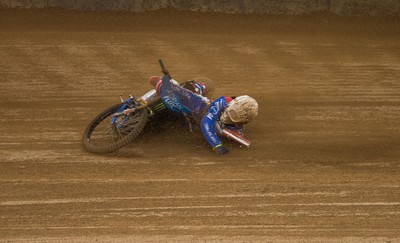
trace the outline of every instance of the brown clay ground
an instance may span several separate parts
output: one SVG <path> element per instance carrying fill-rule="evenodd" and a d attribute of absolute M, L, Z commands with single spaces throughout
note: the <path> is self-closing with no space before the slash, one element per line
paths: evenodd
<path fill-rule="evenodd" d="M 327 15 L 304 17 L 272 17 L 175 12 L 170 10 L 142 14 L 122 13 L 81 13 L 77 12 L 0 10 L 0 241 L 81 241 L 193 241 L 198 240 L 221 241 L 400 241 L 400 28 L 397 20 L 340 19 Z M 149 89 L 146 77 L 160 73 L 157 58 L 162 58 L 175 78 L 180 81 L 200 76 L 207 76 L 215 81 L 218 95 L 252 94 L 260 103 L 260 116 L 247 127 L 247 136 L 253 143 L 249 150 L 230 145 L 231 154 L 221 157 L 213 156 L 199 132 L 192 134 L 178 126 L 150 133 L 112 156 L 93 155 L 82 150 L 80 140 L 84 128 L 97 113 L 117 102 L 119 93 L 141 95 Z"/>

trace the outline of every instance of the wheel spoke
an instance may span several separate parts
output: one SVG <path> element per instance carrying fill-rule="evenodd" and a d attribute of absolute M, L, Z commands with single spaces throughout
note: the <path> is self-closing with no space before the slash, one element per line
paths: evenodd
<path fill-rule="evenodd" d="M 112 122 L 112 118 L 116 111 L 120 108 L 116 105 L 103 113 L 103 115 L 99 116 L 87 134 L 88 134 L 85 140 L 88 145 L 91 146 L 88 150 L 91 151 L 112 151 L 124 146 L 127 142 L 120 142 L 129 136 L 133 139 L 134 138 L 130 135 L 134 130 L 137 135 L 138 127 L 140 132 L 143 128 L 147 120 L 147 113 L 144 113 L 141 111 L 137 111 L 126 116 L 119 117 L 113 124 Z M 142 115 L 146 115 L 145 117 Z"/>

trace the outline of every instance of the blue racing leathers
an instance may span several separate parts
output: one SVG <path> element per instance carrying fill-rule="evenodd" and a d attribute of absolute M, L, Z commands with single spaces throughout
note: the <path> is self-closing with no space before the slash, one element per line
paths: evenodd
<path fill-rule="evenodd" d="M 219 120 L 220 117 L 223 111 L 225 110 L 232 98 L 227 96 L 222 96 L 212 102 L 211 106 L 201 121 L 201 124 L 200 124 L 202 132 L 204 136 L 207 141 L 211 146 L 213 149 L 217 147 L 222 145 L 222 144 L 218 136 L 217 137 L 217 132 L 215 128 L 217 120 Z"/>
<path fill-rule="evenodd" d="M 221 142 L 218 136 L 215 128 L 216 122 L 229 103 L 232 99 L 231 97 L 223 96 L 213 101 L 211 105 L 209 99 L 200 95 L 194 93 L 173 83 L 166 74 L 162 79 L 162 83 L 159 89 L 160 96 L 166 107 L 173 111 L 180 112 L 189 117 L 196 122 L 200 124 L 202 133 L 209 144 L 214 148 L 221 145 Z"/>

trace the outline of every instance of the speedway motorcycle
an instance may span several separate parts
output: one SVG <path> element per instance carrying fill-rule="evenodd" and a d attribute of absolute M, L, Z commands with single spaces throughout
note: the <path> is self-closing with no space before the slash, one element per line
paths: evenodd
<path fill-rule="evenodd" d="M 100 154 L 104 154 L 114 152 L 133 142 L 143 130 L 150 120 L 168 110 L 162 101 L 155 89 L 152 89 L 138 99 L 131 95 L 126 101 L 120 96 L 121 102 L 108 108 L 96 116 L 88 125 L 84 132 L 82 142 L 85 149 L 90 152 Z M 216 128 L 219 134 L 246 147 L 250 146 L 250 142 L 237 132 L 224 127 L 221 123 L 217 123 Z M 161 68 L 163 74 L 170 76 L 161 59 L 159 61 Z M 184 82 L 179 85 L 183 86 Z"/>

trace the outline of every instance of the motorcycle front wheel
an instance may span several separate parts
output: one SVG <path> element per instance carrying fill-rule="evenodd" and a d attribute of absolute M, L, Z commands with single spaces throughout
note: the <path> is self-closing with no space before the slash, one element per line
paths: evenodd
<path fill-rule="evenodd" d="M 148 114 L 147 109 L 137 110 L 127 115 L 120 116 L 113 122 L 113 116 L 123 104 L 122 103 L 110 107 L 101 113 L 91 121 L 85 130 L 83 136 L 83 147 L 89 152 L 101 154 L 114 152 L 130 143 L 141 133 L 147 122 Z"/>

